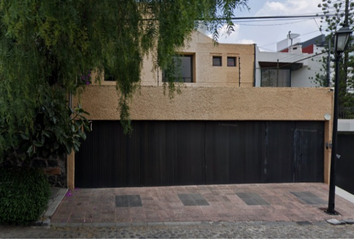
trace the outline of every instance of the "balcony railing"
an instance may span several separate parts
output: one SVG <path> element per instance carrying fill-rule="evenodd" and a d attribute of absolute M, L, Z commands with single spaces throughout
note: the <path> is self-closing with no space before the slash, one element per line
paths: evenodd
<path fill-rule="evenodd" d="M 354 119 L 354 107 L 340 107 L 339 110 L 339 119 Z"/>

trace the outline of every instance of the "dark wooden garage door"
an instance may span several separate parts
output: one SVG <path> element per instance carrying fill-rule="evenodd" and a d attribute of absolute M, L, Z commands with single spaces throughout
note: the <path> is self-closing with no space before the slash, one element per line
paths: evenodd
<path fill-rule="evenodd" d="M 340 156 L 340 159 L 336 162 L 337 164 L 336 185 L 345 190 L 353 194 L 354 194 L 354 153 L 353 149 L 354 145 L 354 133 L 345 133 L 343 132 L 338 134 L 338 145 L 337 152 Z"/>
<path fill-rule="evenodd" d="M 93 130 L 82 144 L 80 151 L 76 155 L 76 167 L 75 178 L 77 187 L 114 187 L 179 185 L 202 184 L 257 183 L 282 182 L 323 182 L 323 122 L 300 122 L 232 121 L 133 121 L 134 130 L 131 136 L 124 136 L 119 121 L 93 121 Z"/>

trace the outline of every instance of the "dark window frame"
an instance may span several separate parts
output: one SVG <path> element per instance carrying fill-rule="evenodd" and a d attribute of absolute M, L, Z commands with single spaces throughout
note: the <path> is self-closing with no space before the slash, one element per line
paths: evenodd
<path fill-rule="evenodd" d="M 234 56 L 228 56 L 227 59 L 227 66 L 230 67 L 236 67 L 237 65 L 237 58 Z M 233 60 L 233 64 L 231 64 L 233 65 L 229 64 L 229 59 L 232 59 Z"/>
<path fill-rule="evenodd" d="M 212 56 L 212 66 L 214 66 L 221 67 L 222 65 L 222 56 Z M 213 60 L 219 60 L 220 66 L 219 64 L 215 64 L 217 63 Z"/>
<path fill-rule="evenodd" d="M 281 79 L 278 79 L 278 84 L 276 81 L 277 76 L 276 75 L 278 70 L 276 69 L 278 68 L 261 68 L 261 73 L 260 86 L 263 87 L 291 87 L 291 74 L 292 70 L 289 68 L 285 68 L 279 69 L 279 72 L 286 71 L 288 71 L 288 79 L 285 81 Z M 269 71 L 269 74 L 273 74 L 274 76 L 270 79 L 265 80 L 263 79 L 263 75 L 265 71 Z M 265 83 L 267 80 L 269 81 L 267 85 L 265 85 Z"/>
<path fill-rule="evenodd" d="M 110 72 L 108 67 L 105 67 L 104 70 L 104 81 L 116 81 L 116 77 L 111 73 Z"/>
<path fill-rule="evenodd" d="M 179 57 L 188 58 L 191 60 L 189 60 L 190 68 L 190 72 L 189 77 L 177 76 L 176 75 L 175 79 L 181 79 L 183 83 L 194 83 L 195 81 L 194 71 L 195 59 L 195 54 L 191 54 L 185 53 L 187 54 L 182 54 L 175 57 Z M 164 80 L 164 72 L 162 72 L 162 82 L 167 82 L 165 78 Z M 174 82 L 178 82 L 180 81 L 176 81 Z"/>

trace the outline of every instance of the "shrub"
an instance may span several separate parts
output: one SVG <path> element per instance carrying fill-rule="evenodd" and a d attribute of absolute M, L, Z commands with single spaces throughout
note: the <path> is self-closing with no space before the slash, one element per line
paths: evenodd
<path fill-rule="evenodd" d="M 11 113 L 1 115 L 1 110 L 0 111 L 0 164 L 5 160 L 10 162 L 11 165 L 15 166 L 19 163 L 36 158 L 56 158 L 65 154 L 69 154 L 73 150 L 78 153 L 81 144 L 81 140 L 86 140 L 86 132 L 90 132 L 90 124 L 85 115 L 90 115 L 79 106 L 71 109 L 65 102 L 67 96 L 65 92 L 55 89 L 45 89 L 42 87 L 38 87 L 38 95 L 42 94 L 41 105 L 36 110 L 31 119 L 32 124 L 26 125 L 22 120 L 18 120 L 11 124 L 7 118 Z"/>
<path fill-rule="evenodd" d="M 37 220 L 46 208 L 50 195 L 50 187 L 44 172 L 38 169 L 14 168 L 0 168 L 0 224 L 21 224 L 26 225 Z"/>

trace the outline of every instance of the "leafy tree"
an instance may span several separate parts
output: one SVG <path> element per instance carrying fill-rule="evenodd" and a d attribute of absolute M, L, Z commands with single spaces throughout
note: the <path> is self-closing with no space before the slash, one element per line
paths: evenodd
<path fill-rule="evenodd" d="M 331 51 L 332 56 L 334 54 L 333 49 L 334 43 L 333 41 L 335 32 L 341 28 L 346 20 L 351 29 L 354 29 L 354 0 L 339 1 L 323 0 L 319 6 L 325 15 L 327 15 L 322 21 L 323 24 L 324 22 L 326 27 L 325 30 L 329 33 L 326 40 L 332 40 L 331 44 L 332 48 L 328 50 L 328 45 L 326 51 Z M 345 115 L 352 114 L 354 110 L 353 108 L 354 104 L 354 93 L 352 92 L 354 88 L 354 54 L 348 54 L 354 50 L 353 42 L 351 42 L 352 38 L 351 38 L 347 49 L 344 53 L 339 63 L 340 64 L 339 81 L 339 106 L 342 112 L 349 111 L 348 113 L 344 113 Z M 326 58 L 323 59 L 324 67 L 328 63 Z M 345 13 L 346 5 L 347 4 L 348 13 L 347 18 Z M 320 78 L 317 79 L 321 82 Z"/>
<path fill-rule="evenodd" d="M 231 31 L 233 25 L 231 21 L 236 9 L 247 8 L 247 0 L 91 0 L 77 0 L 73 1 L 53 0 L 1 0 L 0 5 L 0 123 L 2 131 L 0 137 L 0 154 L 16 146 L 19 142 L 19 136 L 33 136 L 36 132 L 37 119 L 43 106 L 47 106 L 47 98 L 55 93 L 63 96 L 80 92 L 84 88 L 80 77 L 92 70 L 101 73 L 106 65 L 110 70 L 110 74 L 116 76 L 116 87 L 119 93 L 120 118 L 126 132 L 130 131 L 129 107 L 128 102 L 140 81 L 140 73 L 143 57 L 151 52 L 156 68 L 169 69 L 174 67 L 172 59 L 177 49 L 181 47 L 199 22 L 206 24 L 217 41 L 217 29 L 226 23 Z M 61 118 L 61 127 L 73 126 L 71 118 Z M 63 107 L 58 107 L 58 115 L 62 116 L 68 111 Z M 169 81 L 170 90 L 174 90 L 173 80 L 166 76 Z M 62 96 L 59 102 L 64 105 L 68 103 Z M 33 147 L 39 143 L 32 142 Z M 30 146 L 27 151 L 31 152 Z"/>

